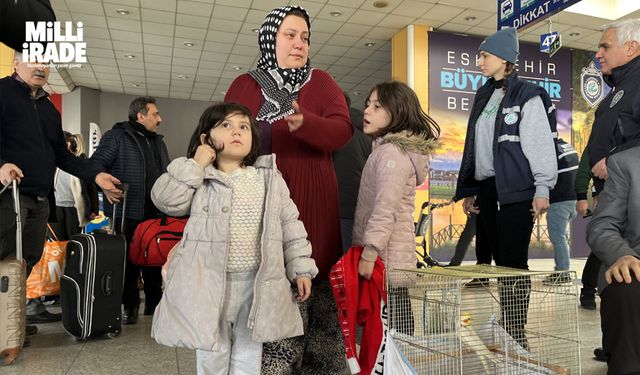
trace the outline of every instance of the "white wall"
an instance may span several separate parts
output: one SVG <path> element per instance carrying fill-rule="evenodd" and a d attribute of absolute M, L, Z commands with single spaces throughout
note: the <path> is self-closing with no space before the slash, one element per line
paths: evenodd
<path fill-rule="evenodd" d="M 86 142 L 88 142 L 89 122 L 96 122 L 100 127 L 103 134 L 110 129 L 117 122 L 127 121 L 129 104 L 137 96 L 102 92 L 84 87 L 77 87 L 74 91 L 63 95 L 62 125 L 64 129 L 73 133 L 82 133 Z M 160 126 L 159 134 L 163 134 L 171 159 L 185 155 L 189 140 L 198 123 L 201 114 L 212 103 L 201 101 L 157 98 L 158 109 L 163 120 Z"/>
<path fill-rule="evenodd" d="M 62 96 L 62 126 L 63 130 L 76 134 L 81 132 L 81 94 L 81 90 L 77 87 L 75 90 Z"/>
<path fill-rule="evenodd" d="M 85 145 L 85 153 L 88 149 L 89 135 L 89 122 L 98 122 L 100 118 L 99 92 L 95 90 L 83 87 L 76 87 L 73 91 L 62 96 L 62 124 L 63 130 L 70 132 L 73 134 L 81 133 L 83 137 Z"/>

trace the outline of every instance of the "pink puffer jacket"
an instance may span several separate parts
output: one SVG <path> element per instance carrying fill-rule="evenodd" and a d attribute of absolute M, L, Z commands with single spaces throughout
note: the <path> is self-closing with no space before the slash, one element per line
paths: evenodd
<path fill-rule="evenodd" d="M 364 246 L 363 258 L 372 261 L 379 255 L 388 267 L 409 268 L 416 268 L 414 222 L 415 188 L 423 183 L 427 175 L 430 154 L 438 145 L 437 140 L 428 140 L 403 132 L 385 135 L 373 141 L 373 151 L 367 161 L 362 174 L 353 229 L 353 244 Z"/>

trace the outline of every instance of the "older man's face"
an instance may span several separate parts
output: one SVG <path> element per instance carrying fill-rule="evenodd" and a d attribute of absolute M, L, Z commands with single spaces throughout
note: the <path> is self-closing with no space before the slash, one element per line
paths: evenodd
<path fill-rule="evenodd" d="M 16 72 L 24 82 L 28 85 L 33 89 L 37 89 L 40 88 L 46 84 L 48 79 L 49 73 L 49 66 L 45 64 L 24 62 L 23 63 L 20 58 L 14 60 L 14 68 Z"/>
<path fill-rule="evenodd" d="M 615 29 L 608 29 L 603 33 L 598 46 L 598 50 L 595 56 L 599 61 L 601 66 L 601 70 L 603 74 L 610 75 L 613 69 L 627 63 L 633 59 L 636 55 L 634 51 L 637 49 L 637 45 L 634 45 L 635 42 L 628 42 L 620 46 Z"/>

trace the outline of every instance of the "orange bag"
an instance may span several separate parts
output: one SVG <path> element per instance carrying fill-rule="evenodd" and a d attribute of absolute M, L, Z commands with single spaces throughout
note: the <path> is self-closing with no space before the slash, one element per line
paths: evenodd
<path fill-rule="evenodd" d="M 54 240 L 49 239 L 44 245 L 44 249 L 40 260 L 33 268 L 27 280 L 27 298 L 31 299 L 43 296 L 58 295 L 60 292 L 60 279 L 64 266 L 66 251 L 67 241 L 59 241 L 52 229 L 48 224 L 49 230 Z"/>

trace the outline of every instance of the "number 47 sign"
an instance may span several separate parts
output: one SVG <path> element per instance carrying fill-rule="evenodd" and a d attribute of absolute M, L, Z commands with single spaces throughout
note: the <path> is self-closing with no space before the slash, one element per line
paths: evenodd
<path fill-rule="evenodd" d="M 553 43 L 558 37 L 558 32 L 550 32 L 552 33 L 542 34 L 540 37 L 540 52 L 549 53 L 551 47 Z"/>

